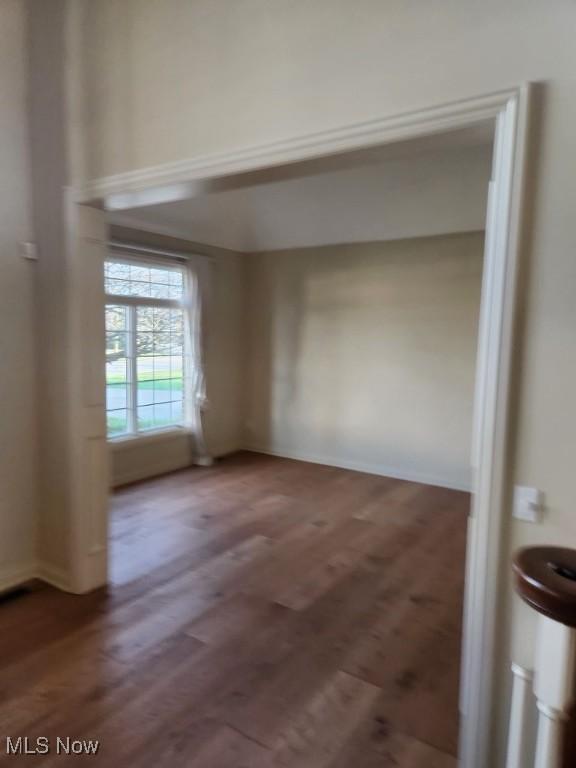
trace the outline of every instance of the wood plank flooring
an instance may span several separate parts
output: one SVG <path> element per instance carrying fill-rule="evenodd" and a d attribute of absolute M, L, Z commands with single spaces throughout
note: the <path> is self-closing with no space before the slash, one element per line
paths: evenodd
<path fill-rule="evenodd" d="M 194 468 L 119 490 L 113 497 L 111 523 L 111 588 L 86 596 L 71 596 L 45 586 L 0 605 L 0 764 L 58 766 L 67 759 L 54 753 L 56 738 L 95 739 L 101 743 L 96 756 L 80 758 L 98 766 L 217 768 L 398 768 L 455 768 L 458 726 L 457 703 L 466 520 L 468 494 L 333 468 L 241 452 L 211 468 Z M 46 755 L 5 756 L 5 736 L 49 737 L 53 751 Z"/>

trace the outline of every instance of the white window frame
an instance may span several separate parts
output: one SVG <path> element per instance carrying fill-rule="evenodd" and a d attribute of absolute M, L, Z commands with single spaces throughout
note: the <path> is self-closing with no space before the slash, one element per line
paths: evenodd
<path fill-rule="evenodd" d="M 190 352 L 190 341 L 185 331 L 184 335 L 183 368 L 183 423 L 175 423 L 164 426 L 139 430 L 137 424 L 137 386 L 138 382 L 136 344 L 136 311 L 138 307 L 150 307 L 182 310 L 184 314 L 184 328 L 188 327 L 186 313 L 189 306 L 189 297 L 190 287 L 185 265 L 181 260 L 174 258 L 152 258 L 148 255 L 136 256 L 124 254 L 115 250 L 106 255 L 105 263 L 111 261 L 130 265 L 153 266 L 165 269 L 178 269 L 182 271 L 183 279 L 183 292 L 182 299 L 153 298 L 104 293 L 104 311 L 108 305 L 127 307 L 125 332 L 127 338 L 126 357 L 128 369 L 126 392 L 127 431 L 117 435 L 107 435 L 108 443 L 119 444 L 135 441 L 146 441 L 160 434 L 183 431 L 186 427 L 185 423 L 188 398 L 187 386 L 190 386 L 186 360 Z M 106 415 L 110 411 L 106 407 Z"/>

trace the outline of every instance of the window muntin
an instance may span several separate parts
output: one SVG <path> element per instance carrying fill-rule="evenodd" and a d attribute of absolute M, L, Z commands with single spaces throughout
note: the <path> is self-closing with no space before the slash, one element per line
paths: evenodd
<path fill-rule="evenodd" d="M 126 306 L 107 304 L 105 309 L 106 325 L 106 399 L 108 436 L 112 437 L 128 433 L 128 409 L 130 405 L 130 375 L 131 367 L 129 363 L 129 316 L 130 308 Z"/>
<path fill-rule="evenodd" d="M 165 267 L 143 262 L 110 259 L 105 262 L 106 314 L 106 366 L 107 426 L 109 439 L 183 424 L 186 383 L 185 371 L 184 310 L 185 288 L 184 269 L 179 265 Z"/>
<path fill-rule="evenodd" d="M 107 295 L 128 296 L 174 300 L 182 300 L 184 293 L 184 284 L 182 268 L 151 265 L 144 262 L 138 263 L 122 261 L 106 261 L 105 266 L 105 291 Z"/>

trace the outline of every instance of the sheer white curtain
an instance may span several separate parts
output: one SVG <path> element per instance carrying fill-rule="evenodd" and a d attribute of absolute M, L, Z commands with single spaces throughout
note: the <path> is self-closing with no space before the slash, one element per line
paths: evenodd
<path fill-rule="evenodd" d="M 207 333 L 206 318 L 210 302 L 212 265 L 209 259 L 198 256 L 190 258 L 187 264 L 186 274 L 187 288 L 186 295 L 185 332 L 187 339 L 185 358 L 185 376 L 188 383 L 185 405 L 185 424 L 191 433 L 192 449 L 195 461 L 198 465 L 209 466 L 214 462 L 206 441 L 204 415 L 209 406 L 205 368 Z"/>

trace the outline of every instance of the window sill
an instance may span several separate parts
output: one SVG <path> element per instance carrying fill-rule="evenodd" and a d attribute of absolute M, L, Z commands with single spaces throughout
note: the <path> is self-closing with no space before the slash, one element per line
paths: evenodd
<path fill-rule="evenodd" d="M 154 430 L 149 432 L 131 435 L 125 435 L 114 438 L 109 438 L 107 442 L 110 449 L 116 451 L 131 448 L 142 445 L 150 444 L 188 435 L 191 433 L 186 427 L 170 427 L 170 428 Z"/>

